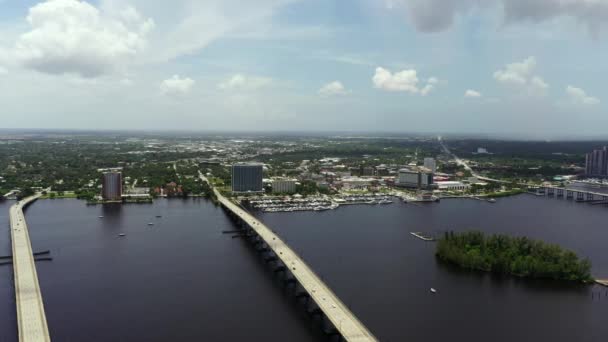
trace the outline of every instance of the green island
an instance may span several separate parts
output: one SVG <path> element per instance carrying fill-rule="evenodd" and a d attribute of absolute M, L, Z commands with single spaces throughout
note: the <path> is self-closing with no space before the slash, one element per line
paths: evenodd
<path fill-rule="evenodd" d="M 591 262 L 587 259 L 581 259 L 573 252 L 556 245 L 523 237 L 512 237 L 504 235 L 486 235 L 478 230 L 460 233 L 446 232 L 443 238 L 439 239 L 436 248 L 436 256 L 441 260 L 469 269 L 480 270 L 494 273 L 507 274 L 523 277 L 587 282 L 594 281 L 590 274 Z"/>

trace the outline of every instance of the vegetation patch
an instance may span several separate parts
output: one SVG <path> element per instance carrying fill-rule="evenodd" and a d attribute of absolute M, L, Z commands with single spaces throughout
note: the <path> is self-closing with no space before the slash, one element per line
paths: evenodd
<path fill-rule="evenodd" d="M 580 259 L 574 252 L 564 249 L 559 246 L 523 237 L 512 237 L 504 235 L 491 235 L 487 236 L 482 232 L 474 231 L 460 233 L 448 232 L 438 242 L 436 248 L 436 255 L 439 259 L 465 268 L 503 274 L 509 274 L 524 277 L 586 282 L 594 280 L 590 275 L 591 263 L 588 259 Z"/>

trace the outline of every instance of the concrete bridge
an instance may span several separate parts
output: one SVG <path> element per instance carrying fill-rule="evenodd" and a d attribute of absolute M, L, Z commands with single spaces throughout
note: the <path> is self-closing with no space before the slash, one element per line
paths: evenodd
<path fill-rule="evenodd" d="M 9 215 L 12 243 L 12 253 L 15 288 L 19 341 L 22 342 L 46 342 L 50 341 L 50 337 L 47 324 L 43 302 L 37 275 L 34 258 L 27 226 L 23 212 L 23 208 L 39 198 L 42 194 L 37 194 L 21 200 L 11 207 Z"/>
<path fill-rule="evenodd" d="M 327 319 L 332 327 L 332 333 L 347 341 L 378 341 L 364 325 L 300 257 L 277 235 L 268 227 L 245 210 L 225 197 L 217 190 L 213 189 L 215 195 L 223 208 L 254 242 L 262 250 L 266 252 L 265 262 L 276 262 L 275 273 L 285 273 L 286 284 L 290 283 L 303 290 L 295 295 L 299 298 L 304 298 L 314 306 L 308 313 L 321 315 L 322 320 Z M 205 177 L 201 175 L 202 181 L 207 181 Z"/>
<path fill-rule="evenodd" d="M 570 189 L 558 187 L 550 186 L 529 186 L 528 190 L 538 195 L 544 195 L 550 197 L 562 198 L 569 199 L 573 199 L 579 202 L 588 202 L 592 204 L 608 204 L 608 193 L 599 193 L 591 191 L 586 190 Z"/>

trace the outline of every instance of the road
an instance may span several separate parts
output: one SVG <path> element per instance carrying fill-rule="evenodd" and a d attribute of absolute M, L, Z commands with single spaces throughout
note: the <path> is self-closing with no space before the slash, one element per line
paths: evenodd
<path fill-rule="evenodd" d="M 501 180 L 482 176 L 473 170 L 467 163 L 467 162 L 461 159 L 449 150 L 449 149 L 440 136 L 439 135 L 438 141 L 445 153 L 451 156 L 455 160 L 457 164 L 463 166 L 466 170 L 470 172 L 472 176 L 480 180 L 492 182 L 505 183 L 510 183 L 509 181 Z"/>
<path fill-rule="evenodd" d="M 333 292 L 297 254 L 277 235 L 272 230 L 246 211 L 225 197 L 218 191 L 214 188 L 214 192 L 219 202 L 225 207 L 237 215 L 255 231 L 282 262 L 319 307 L 340 333 L 343 338 L 347 341 L 378 341 L 367 328 L 366 328 L 337 296 Z M 203 175 L 199 174 L 201 180 L 209 183 Z"/>
<path fill-rule="evenodd" d="M 23 211 L 23 207 L 40 197 L 41 193 L 28 197 L 18 202 L 9 209 L 9 216 L 11 231 L 14 276 L 19 338 L 19 342 L 46 342 L 50 341 L 50 337 L 47 324 L 43 302 L 37 275 L 35 263 L 28 230 Z"/>

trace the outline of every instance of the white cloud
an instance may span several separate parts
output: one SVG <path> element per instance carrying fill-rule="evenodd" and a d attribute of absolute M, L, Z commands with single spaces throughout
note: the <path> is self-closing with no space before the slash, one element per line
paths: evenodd
<path fill-rule="evenodd" d="M 393 74 L 388 70 L 378 66 L 372 79 L 375 88 L 376 88 L 388 91 L 403 91 L 416 94 L 420 92 L 417 86 L 419 81 L 416 70 L 405 70 Z"/>
<path fill-rule="evenodd" d="M 526 21 L 539 22 L 550 20 L 559 17 L 570 17 L 587 27 L 594 34 L 608 22 L 608 1 L 602 0 L 386 0 L 387 9 L 406 10 L 411 21 L 417 30 L 425 32 L 433 32 L 444 31 L 452 26 L 458 14 L 462 14 L 475 8 L 492 7 L 503 12 L 505 22 L 510 23 Z"/>
<path fill-rule="evenodd" d="M 139 0 L 101 0 L 103 8 L 118 8 L 130 5 L 141 10 L 147 16 L 154 18 L 157 29 L 156 28 L 154 36 L 150 37 L 149 49 L 155 53 L 145 55 L 151 62 L 162 62 L 171 60 L 181 56 L 196 53 L 218 39 L 245 32 L 257 32 L 268 23 L 276 12 L 285 6 L 300 0 L 259 0 L 253 1 L 231 0 L 181 0 L 161 1 Z M 276 29 L 272 33 L 279 34 L 280 29 Z"/>
<path fill-rule="evenodd" d="M 87 2 L 74 0 L 49 0 L 30 7 L 27 19 L 29 30 L 19 36 L 11 52 L 14 62 L 24 67 L 51 74 L 75 74 L 85 77 L 94 77 L 112 72 L 126 65 L 130 59 L 143 51 L 146 45 L 146 37 L 154 25 L 152 19 L 145 19 L 132 7 L 124 7 L 119 11 L 112 13 L 101 10 Z"/>
<path fill-rule="evenodd" d="M 251 76 L 240 74 L 236 74 L 228 79 L 218 84 L 218 88 L 222 90 L 256 90 L 268 86 L 272 83 L 272 79 L 265 77 Z"/>
<path fill-rule="evenodd" d="M 182 78 L 178 75 L 174 75 L 174 76 L 161 82 L 160 89 L 162 94 L 169 95 L 175 95 L 186 94 L 190 92 L 195 83 L 193 79 L 186 77 Z"/>
<path fill-rule="evenodd" d="M 321 87 L 318 92 L 320 96 L 326 97 L 340 95 L 345 95 L 350 93 L 350 91 L 346 89 L 340 81 L 335 81 L 328 83 Z"/>
<path fill-rule="evenodd" d="M 496 71 L 493 75 L 495 80 L 502 84 L 512 86 L 530 95 L 544 95 L 546 92 L 549 86 L 542 78 L 534 74 L 537 63 L 535 57 L 532 56 L 525 59 L 525 61 L 508 64 L 502 69 Z"/>
<path fill-rule="evenodd" d="M 583 89 L 569 85 L 566 88 L 566 93 L 570 99 L 573 104 L 586 105 L 595 105 L 600 103 L 600 99 L 587 95 Z"/>
<path fill-rule="evenodd" d="M 466 98 L 478 98 L 482 97 L 482 94 L 478 91 L 470 89 L 469 89 L 465 91 L 464 96 Z"/>
<path fill-rule="evenodd" d="M 409 69 L 394 73 L 394 74 L 390 71 L 381 67 L 376 67 L 374 76 L 371 78 L 375 88 L 395 92 L 407 92 L 413 94 L 418 94 L 424 96 L 428 95 L 438 84 L 448 83 L 444 81 L 441 81 L 435 77 L 432 77 L 428 79 L 426 84 L 419 88 L 419 80 L 417 75 L 417 71 L 413 69 Z"/>

